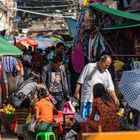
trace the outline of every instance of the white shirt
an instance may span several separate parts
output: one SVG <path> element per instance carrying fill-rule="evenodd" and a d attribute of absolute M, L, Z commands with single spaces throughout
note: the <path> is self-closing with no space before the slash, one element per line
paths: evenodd
<path fill-rule="evenodd" d="M 97 63 L 90 63 L 86 65 L 83 70 L 77 82 L 82 84 L 81 91 L 81 102 L 93 102 L 93 86 L 98 83 L 102 83 L 107 91 L 108 92 L 114 91 L 114 87 L 112 79 L 110 74 L 108 70 L 106 70 L 102 73 L 98 70 L 97 65 Z"/>

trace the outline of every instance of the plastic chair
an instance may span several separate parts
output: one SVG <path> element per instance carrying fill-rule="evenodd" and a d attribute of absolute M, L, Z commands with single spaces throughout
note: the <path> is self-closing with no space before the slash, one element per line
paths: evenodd
<path fill-rule="evenodd" d="M 39 137 L 44 138 L 43 140 L 50 140 L 51 135 L 53 138 L 53 140 L 56 140 L 55 134 L 52 132 L 39 132 L 36 137 L 36 140 L 38 140 Z"/>

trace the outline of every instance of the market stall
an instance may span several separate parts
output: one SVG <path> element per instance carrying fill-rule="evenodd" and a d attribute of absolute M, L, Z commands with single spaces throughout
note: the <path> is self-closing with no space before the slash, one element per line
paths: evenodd
<path fill-rule="evenodd" d="M 99 4 L 92 4 L 87 8 L 83 10 L 82 10 L 80 14 L 76 24 L 75 41 L 75 49 L 78 45 L 82 47 L 78 50 L 73 50 L 78 52 L 81 48 L 82 49 L 84 57 L 89 61 L 87 62 L 94 62 L 98 60 L 100 56 L 104 54 L 108 54 L 112 56 L 113 58 L 114 65 L 111 67 L 115 67 L 115 74 L 112 75 L 116 77 L 112 80 L 117 81 L 117 82 L 116 86 L 118 90 L 118 84 L 121 78 L 123 71 L 130 70 L 140 69 L 140 37 L 139 39 L 140 31 L 140 15 L 138 15 L 118 10 L 113 9 Z M 123 125 L 122 131 L 123 130 L 137 130 L 134 128 L 127 128 L 128 124 L 132 124 L 133 117 L 129 117 L 131 118 L 124 116 L 126 117 L 125 119 L 127 122 L 122 121 Z M 130 93 L 127 95 L 131 98 L 129 95 L 133 95 L 135 97 L 137 93 L 136 91 L 131 94 L 130 90 L 134 90 L 129 86 L 127 87 L 129 90 L 128 89 L 126 93 Z M 83 59 L 76 59 L 72 62 L 74 63 L 82 63 L 81 60 Z M 117 90 L 117 94 L 121 96 L 125 94 L 119 94 L 120 92 L 121 91 Z M 133 116 L 131 111 L 126 115 L 130 116 L 129 115 Z M 122 103 L 122 98 L 120 98 L 120 103 Z M 76 52 L 72 53 L 75 54 Z M 139 87 L 139 83 L 138 86 L 136 87 Z M 134 106 L 133 109 L 135 109 Z"/>

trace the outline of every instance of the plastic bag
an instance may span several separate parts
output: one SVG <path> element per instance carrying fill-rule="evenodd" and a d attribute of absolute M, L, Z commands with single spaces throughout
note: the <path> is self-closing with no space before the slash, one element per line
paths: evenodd
<path fill-rule="evenodd" d="M 35 121 L 34 117 L 34 115 L 29 123 L 28 128 L 29 131 L 34 132 L 35 132 L 36 119 Z"/>
<path fill-rule="evenodd" d="M 71 101 L 66 102 L 64 106 L 63 114 L 69 114 L 66 116 L 66 118 L 70 118 L 73 117 L 73 114 L 75 113 L 75 108 L 72 106 Z M 69 115 L 70 114 L 70 115 Z"/>

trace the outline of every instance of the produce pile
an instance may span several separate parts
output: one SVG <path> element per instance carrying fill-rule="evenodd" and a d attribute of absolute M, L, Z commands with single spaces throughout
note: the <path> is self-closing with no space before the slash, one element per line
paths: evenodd
<path fill-rule="evenodd" d="M 15 109 L 12 105 L 8 104 L 6 106 L 5 104 L 1 110 L 0 108 L 0 113 L 9 114 L 14 114 L 15 113 Z"/>

